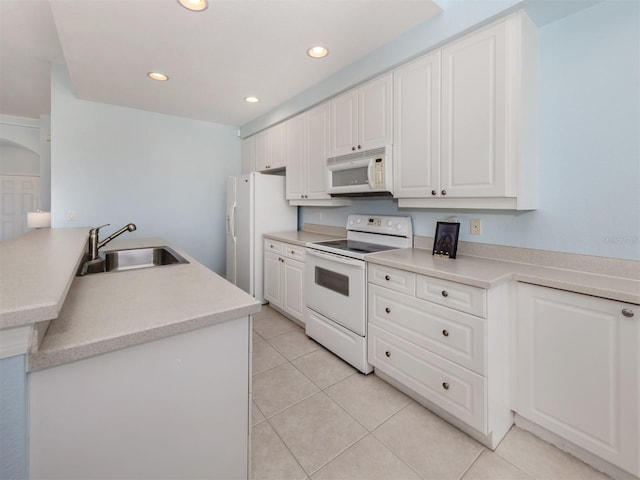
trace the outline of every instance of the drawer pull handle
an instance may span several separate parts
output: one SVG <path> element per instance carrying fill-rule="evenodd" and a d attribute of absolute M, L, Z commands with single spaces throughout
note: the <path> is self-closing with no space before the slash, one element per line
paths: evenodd
<path fill-rule="evenodd" d="M 385 310 L 385 311 L 388 315 L 391 311 L 389 307 L 386 307 Z"/>
<path fill-rule="evenodd" d="M 442 387 L 446 390 L 448 390 L 450 387 L 448 383 L 447 382 L 443 382 L 442 385 Z"/>
<path fill-rule="evenodd" d="M 291 254 L 295 254 L 295 251 L 293 250 L 291 250 Z"/>
<path fill-rule="evenodd" d="M 450 336 L 449 335 L 449 333 L 446 329 L 442 331 L 442 335 L 446 337 Z"/>
<path fill-rule="evenodd" d="M 631 310 L 626 308 L 622 310 L 623 317 L 624 316 L 628 318 L 632 318 L 634 316 L 634 312 Z"/>
<path fill-rule="evenodd" d="M 385 275 L 385 277 L 384 277 L 386 281 L 389 281 L 390 280 L 390 276 L 389 275 Z"/>
<path fill-rule="evenodd" d="M 443 290 L 441 293 L 443 297 L 446 297 L 444 298 L 448 297 L 449 294 L 448 293 L 446 290 Z"/>
<path fill-rule="evenodd" d="M 391 352 L 390 351 L 386 351 L 385 353 L 386 357 L 390 357 L 391 356 Z"/>

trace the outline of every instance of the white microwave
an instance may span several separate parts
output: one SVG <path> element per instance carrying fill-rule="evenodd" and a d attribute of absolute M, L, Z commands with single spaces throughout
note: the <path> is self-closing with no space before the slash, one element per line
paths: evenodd
<path fill-rule="evenodd" d="M 333 196 L 392 195 L 392 183 L 391 146 L 333 157 L 327 159 L 327 192 Z"/>

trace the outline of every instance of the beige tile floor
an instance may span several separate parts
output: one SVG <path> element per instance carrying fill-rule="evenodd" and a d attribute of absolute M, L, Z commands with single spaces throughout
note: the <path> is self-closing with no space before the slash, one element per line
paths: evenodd
<path fill-rule="evenodd" d="M 494 453 L 453 427 L 374 375 L 365 376 L 306 336 L 300 327 L 266 305 L 254 318 L 253 351 L 252 480 L 344 480 L 351 479 L 374 480 L 432 479 L 493 480 L 581 480 L 610 478 L 525 431 L 514 426 Z"/>

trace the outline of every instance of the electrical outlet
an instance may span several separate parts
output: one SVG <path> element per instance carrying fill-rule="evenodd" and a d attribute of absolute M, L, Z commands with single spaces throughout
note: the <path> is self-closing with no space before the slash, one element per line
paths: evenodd
<path fill-rule="evenodd" d="M 482 231 L 482 224 L 480 219 L 471 219 L 470 222 L 470 231 L 471 235 L 481 235 Z"/>
<path fill-rule="evenodd" d="M 69 222 L 75 222 L 76 220 L 76 214 L 75 210 L 69 210 L 67 216 L 68 223 Z"/>

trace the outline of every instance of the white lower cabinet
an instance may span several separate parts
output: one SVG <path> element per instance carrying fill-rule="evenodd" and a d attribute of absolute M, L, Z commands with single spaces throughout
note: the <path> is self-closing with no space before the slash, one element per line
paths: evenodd
<path fill-rule="evenodd" d="M 264 295 L 271 305 L 300 322 L 304 321 L 305 298 L 304 291 L 305 263 L 305 252 L 304 247 L 276 241 L 265 239 L 264 245 L 265 251 L 264 286 Z"/>
<path fill-rule="evenodd" d="M 492 449 L 496 447 L 513 423 L 509 391 L 508 333 L 509 327 L 507 311 L 509 288 L 508 284 L 487 290 L 379 265 L 371 264 L 368 270 L 368 360 L 383 377 L 389 378 L 407 389 L 409 394 Z"/>
<path fill-rule="evenodd" d="M 640 306 L 543 287 L 520 283 L 518 289 L 517 334 L 517 404 L 515 409 L 519 415 L 637 477 L 640 475 L 640 329 L 639 324 Z"/>

